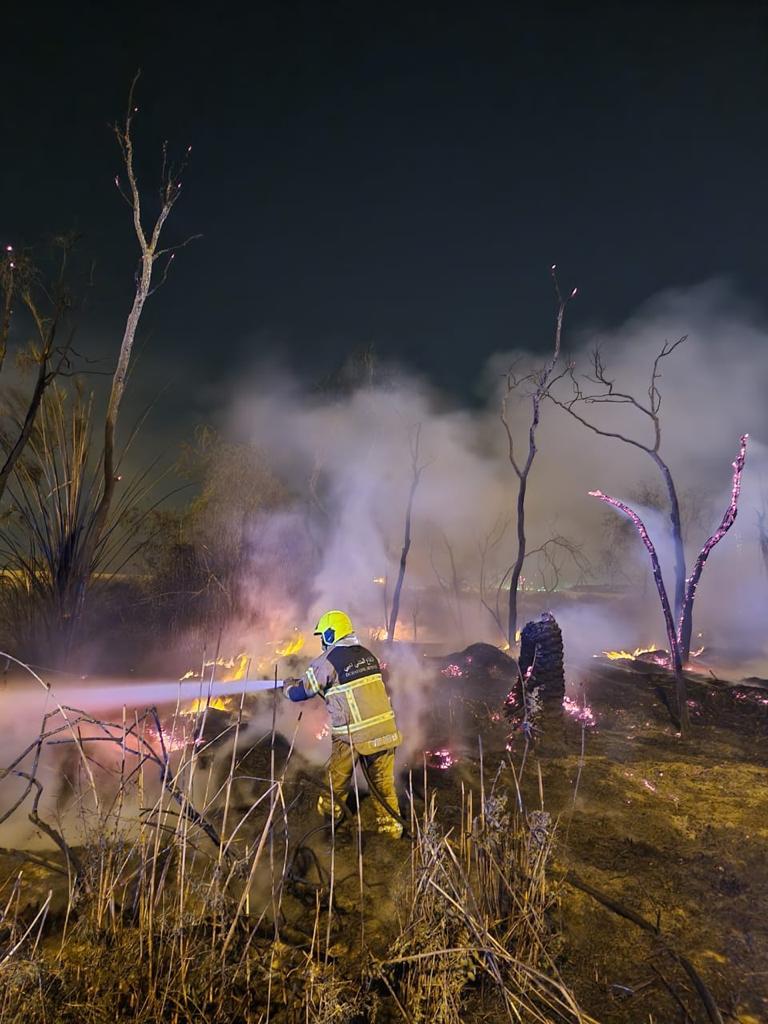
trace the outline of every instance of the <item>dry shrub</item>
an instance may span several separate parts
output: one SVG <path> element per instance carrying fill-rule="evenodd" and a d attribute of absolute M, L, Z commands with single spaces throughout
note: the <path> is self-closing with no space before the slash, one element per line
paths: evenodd
<path fill-rule="evenodd" d="M 485 1008 L 492 1002 L 502 1019 L 550 1024 L 557 1022 L 586 1023 L 591 1019 L 583 1014 L 560 979 L 548 949 L 550 928 L 547 915 L 556 902 L 556 893 L 545 875 L 552 849 L 554 829 L 546 811 L 523 812 L 521 800 L 510 810 L 507 795 L 499 790 L 499 775 L 489 796 L 482 793 L 480 813 L 475 817 L 470 793 L 463 802 L 459 836 L 444 832 L 438 824 L 435 798 L 428 802 L 421 821 L 413 815 L 414 842 L 410 877 L 403 896 L 408 910 L 388 959 L 379 965 L 405 1018 L 413 1024 L 457 1024 L 466 1019 L 473 1000 L 481 1000 Z"/>
<path fill-rule="evenodd" d="M 68 709 L 65 721 L 47 717 L 40 740 L 11 769 L 20 778 L 33 778 L 41 747 L 69 735 L 83 765 L 73 782 L 72 817 L 49 832 L 60 840 L 60 855 L 47 861 L 59 874 L 65 898 L 54 919 L 50 897 L 29 911 L 20 874 L 0 897 L 0 1024 L 57 1022 L 91 1024 L 116 1021 L 228 1024 L 366 1024 L 403 1018 L 413 1024 L 465 1021 L 481 999 L 501 1020 L 589 1023 L 559 980 L 549 950 L 548 913 L 557 896 L 545 877 L 554 832 L 547 815 L 509 807 L 500 783 L 487 795 L 481 789 L 478 815 L 469 792 L 463 800 L 459 830 L 446 832 L 439 822 L 436 800 L 428 794 L 420 815 L 411 796 L 412 843 L 400 931 L 385 959 L 378 959 L 335 910 L 332 870 L 315 885 L 315 911 L 302 934 L 282 911 L 291 882 L 291 853 L 304 841 L 307 821 L 287 790 L 286 771 L 290 755 L 275 772 L 274 741 L 265 747 L 266 773 L 254 781 L 253 803 L 243 815 L 233 810 L 232 787 L 246 770 L 237 746 L 238 718 L 227 773 L 215 783 L 206 769 L 207 741 L 169 754 L 159 722 L 152 715 L 119 724 L 100 722 Z M 76 849 L 64 834 L 76 819 L 80 832 Z M 111 781 L 107 789 L 97 784 L 97 760 Z M 292 829 L 288 808 L 300 819 Z M 376 915 L 373 899 L 365 913 Z"/>

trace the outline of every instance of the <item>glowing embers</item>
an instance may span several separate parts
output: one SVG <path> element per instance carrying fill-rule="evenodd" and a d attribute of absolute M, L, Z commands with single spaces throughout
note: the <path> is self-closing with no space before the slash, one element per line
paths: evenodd
<path fill-rule="evenodd" d="M 738 690 L 733 692 L 733 699 L 741 703 L 752 703 L 768 707 L 768 692 L 760 689 Z"/>
<path fill-rule="evenodd" d="M 163 750 L 167 753 L 174 753 L 183 750 L 191 744 L 201 744 L 203 740 L 190 725 L 189 716 L 183 714 L 182 717 L 174 721 L 169 728 L 161 725 L 159 729 L 149 723 L 145 728 L 146 739 L 155 749 L 158 754 Z"/>
<path fill-rule="evenodd" d="M 442 770 L 447 770 L 454 766 L 458 761 L 458 757 L 453 752 L 447 748 L 442 748 L 432 751 L 424 751 L 425 764 L 427 768 Z"/>
<path fill-rule="evenodd" d="M 596 717 L 592 708 L 586 703 L 581 704 L 574 699 L 566 695 L 563 700 L 562 705 L 565 712 L 574 719 L 580 722 L 587 728 L 594 728 L 597 724 Z"/>
<path fill-rule="evenodd" d="M 447 678 L 460 678 L 464 676 L 465 672 L 459 664 L 451 663 L 440 670 L 441 674 L 442 675 Z"/>

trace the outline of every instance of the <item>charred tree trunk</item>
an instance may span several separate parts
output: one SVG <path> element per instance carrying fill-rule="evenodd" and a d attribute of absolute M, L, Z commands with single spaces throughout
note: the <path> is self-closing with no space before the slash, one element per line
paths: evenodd
<path fill-rule="evenodd" d="M 510 647 L 515 644 L 517 631 L 518 611 L 518 587 L 526 555 L 526 548 L 527 544 L 525 528 L 525 503 L 527 488 L 527 473 L 520 477 L 518 490 L 517 505 L 517 554 L 510 576 L 510 589 L 508 609 L 507 638 Z"/>
<path fill-rule="evenodd" d="M 517 591 L 526 555 L 527 541 L 525 523 L 525 506 L 528 478 L 537 453 L 536 434 L 540 422 L 541 402 L 549 394 L 554 374 L 560 355 L 564 315 L 567 302 L 577 294 L 574 288 L 566 300 L 562 298 L 556 274 L 556 266 L 551 269 L 557 298 L 554 344 L 551 358 L 541 370 L 521 379 L 516 378 L 511 369 L 506 375 L 507 391 L 502 401 L 501 418 L 507 434 L 510 463 L 518 479 L 518 488 L 516 508 L 517 524 L 517 551 L 515 561 L 510 572 L 510 587 L 507 623 L 507 641 L 511 648 L 516 642 L 518 611 Z M 532 413 L 528 433 L 528 452 L 524 464 L 520 464 L 515 453 L 514 442 L 507 406 L 513 392 L 526 385 L 531 386 L 530 394 Z"/>
<path fill-rule="evenodd" d="M 682 520 L 676 487 L 670 469 L 656 452 L 652 456 L 662 475 L 669 498 L 669 515 L 674 556 L 674 578 L 675 584 L 673 609 L 676 622 L 682 623 L 681 634 L 681 655 L 683 663 L 687 662 L 690 652 L 692 629 L 692 618 L 691 609 L 684 609 L 686 584 L 686 564 L 682 530 Z"/>

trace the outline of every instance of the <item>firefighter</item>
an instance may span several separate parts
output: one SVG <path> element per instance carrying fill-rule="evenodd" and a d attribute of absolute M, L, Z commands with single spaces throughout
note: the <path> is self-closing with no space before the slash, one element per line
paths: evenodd
<path fill-rule="evenodd" d="M 360 759 L 370 782 L 378 832 L 400 839 L 403 832 L 394 782 L 395 749 L 402 741 L 377 658 L 359 642 L 349 616 L 342 611 L 332 610 L 321 616 L 314 631 L 321 641 L 323 654 L 308 667 L 301 679 L 285 679 L 283 686 L 284 697 L 295 702 L 318 696 L 326 702 L 331 720 L 332 750 L 329 766 L 330 796 L 319 796 L 317 811 L 339 821 L 343 814 L 341 802 L 346 796 L 356 762 Z"/>

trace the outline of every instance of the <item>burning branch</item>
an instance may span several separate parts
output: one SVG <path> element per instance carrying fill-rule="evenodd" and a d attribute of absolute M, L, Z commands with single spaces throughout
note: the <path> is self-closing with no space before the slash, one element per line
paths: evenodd
<path fill-rule="evenodd" d="M 687 581 L 683 611 L 680 620 L 678 631 L 679 642 L 683 644 L 683 632 L 686 615 L 686 611 L 691 612 L 696 591 L 704 565 L 712 549 L 720 542 L 731 527 L 736 519 L 741 486 L 741 479 L 745 462 L 747 445 L 749 434 L 743 434 L 740 439 L 740 447 L 739 452 L 733 464 L 733 476 L 731 498 L 730 502 L 724 513 L 719 526 L 708 539 L 701 550 L 697 558 L 692 572 Z"/>
<path fill-rule="evenodd" d="M 590 496 L 594 496 L 622 512 L 633 522 L 644 545 L 649 553 L 654 578 L 660 598 L 668 638 L 671 666 L 675 675 L 681 732 L 684 737 L 689 734 L 690 727 L 685 680 L 683 674 L 683 664 L 686 657 L 684 638 L 685 623 L 692 620 L 692 612 L 696 591 L 704 565 L 712 549 L 721 541 L 736 519 L 748 438 L 747 434 L 741 436 L 739 453 L 733 464 L 734 471 L 730 503 L 724 513 L 719 526 L 708 539 L 701 550 L 686 584 L 683 604 L 677 628 L 674 619 L 656 550 L 647 529 L 637 513 L 626 504 L 598 490 L 589 492 Z"/>

